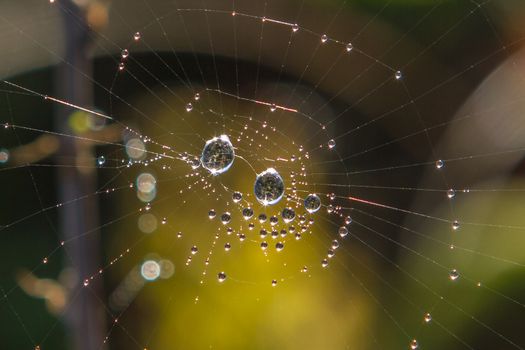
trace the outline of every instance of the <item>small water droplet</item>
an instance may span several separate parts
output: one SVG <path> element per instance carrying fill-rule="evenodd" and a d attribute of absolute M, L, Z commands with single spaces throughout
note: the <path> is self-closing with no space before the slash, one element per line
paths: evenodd
<path fill-rule="evenodd" d="M 141 39 L 141 34 L 140 32 L 136 32 L 133 36 L 133 38 L 136 42 L 137 41 Z"/>
<path fill-rule="evenodd" d="M 460 228 L 460 224 L 458 220 L 454 220 L 452 224 L 452 229 L 455 231 L 459 229 Z"/>
<path fill-rule="evenodd" d="M 193 106 L 192 103 L 187 103 L 185 108 L 187 112 L 191 112 L 193 110 Z"/>
<path fill-rule="evenodd" d="M 328 40 L 328 38 L 326 34 L 323 34 L 321 37 L 321 41 L 322 43 L 326 43 Z"/>
<path fill-rule="evenodd" d="M 105 164 L 106 160 L 107 159 L 103 156 L 99 156 L 97 159 L 97 163 L 99 166 L 103 166 Z"/>
<path fill-rule="evenodd" d="M 294 33 L 298 31 L 299 29 L 299 28 L 298 24 L 293 24 L 292 26 L 292 30 Z"/>
<path fill-rule="evenodd" d="M 232 199 L 234 203 L 237 203 L 241 201 L 243 197 L 242 193 L 241 193 L 237 191 L 235 191 L 232 195 Z"/>
<path fill-rule="evenodd" d="M 309 213 L 313 213 L 317 211 L 318 211 L 321 205 L 321 201 L 319 197 L 315 194 L 310 194 L 305 198 L 304 203 L 305 208 Z"/>
<path fill-rule="evenodd" d="M 221 215 L 221 221 L 223 225 L 224 225 L 228 224 L 231 220 L 231 214 L 228 212 L 226 212 Z"/>
<path fill-rule="evenodd" d="M 226 280 L 227 276 L 225 272 L 219 272 L 217 276 L 218 276 L 218 281 L 222 283 L 223 282 Z"/>
<path fill-rule="evenodd" d="M 419 348 L 419 345 L 417 340 L 415 339 L 413 339 L 410 343 L 409 347 L 411 350 L 415 350 Z"/>
<path fill-rule="evenodd" d="M 296 215 L 294 210 L 290 208 L 284 208 L 281 213 L 281 217 L 282 217 L 284 222 L 287 223 L 292 222 L 295 218 Z"/>
<path fill-rule="evenodd" d="M 432 321 L 432 317 L 430 313 L 426 313 L 424 316 L 424 319 L 425 323 L 430 323 Z"/>
<path fill-rule="evenodd" d="M 242 211 L 243 218 L 246 220 L 248 220 L 252 217 L 253 217 L 254 212 L 253 209 L 248 207 L 249 208 L 244 208 Z"/>
<path fill-rule="evenodd" d="M 327 144 L 329 149 L 333 149 L 336 145 L 336 143 L 334 139 L 330 139 Z"/>
<path fill-rule="evenodd" d="M 353 49 L 353 44 L 351 43 L 347 43 L 346 47 L 346 51 L 349 52 L 351 52 Z"/>
<path fill-rule="evenodd" d="M 444 166 L 444 161 L 442 160 L 437 160 L 435 163 L 435 167 L 438 169 L 442 169 Z"/>
<path fill-rule="evenodd" d="M 455 269 L 453 269 L 449 274 L 449 276 L 450 280 L 454 281 L 458 279 L 459 277 L 459 272 Z"/>
<path fill-rule="evenodd" d="M 399 70 L 395 72 L 395 79 L 397 80 L 401 80 L 403 76 L 401 70 L 400 72 Z"/>
<path fill-rule="evenodd" d="M 321 266 L 324 268 L 328 267 L 328 263 L 329 264 L 327 259 L 323 259 L 321 262 Z"/>
<path fill-rule="evenodd" d="M 128 49 L 124 49 L 121 51 L 121 55 L 122 59 L 126 59 L 129 55 L 129 51 Z"/>
<path fill-rule="evenodd" d="M 345 237 L 347 236 L 349 232 L 347 228 L 345 226 L 341 226 L 338 230 L 339 235 L 344 238 Z"/>
<path fill-rule="evenodd" d="M 231 244 L 229 243 L 225 243 L 224 247 L 225 251 L 230 251 L 231 247 Z"/>
<path fill-rule="evenodd" d="M 281 251 L 284 249 L 284 244 L 281 242 L 277 242 L 275 248 L 276 246 L 276 251 L 280 252 Z"/>
<path fill-rule="evenodd" d="M 192 246 L 190 252 L 191 250 L 191 254 L 193 255 L 197 254 L 198 250 L 198 247 L 196 246 Z"/>
<path fill-rule="evenodd" d="M 273 279 L 275 280 L 272 280 L 271 284 L 273 288 L 274 287 L 277 285 L 277 280 Z"/>
<path fill-rule="evenodd" d="M 267 215 L 263 213 L 261 213 L 258 217 L 259 222 L 262 223 L 266 222 L 267 218 Z"/>
<path fill-rule="evenodd" d="M 214 209 L 210 209 L 208 213 L 209 220 L 210 219 L 214 219 L 216 216 L 216 211 Z"/>
<path fill-rule="evenodd" d="M 447 191 L 447 197 L 450 199 L 454 198 L 456 193 L 454 189 L 450 189 L 448 190 Z"/>

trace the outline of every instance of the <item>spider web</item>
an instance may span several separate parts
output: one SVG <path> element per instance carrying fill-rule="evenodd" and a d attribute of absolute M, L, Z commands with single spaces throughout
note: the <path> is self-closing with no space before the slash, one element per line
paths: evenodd
<path fill-rule="evenodd" d="M 0 233 L 2 238 L 2 339 L 9 349 L 81 349 L 248 348 L 319 349 L 416 348 L 523 349 L 523 240 L 521 160 L 524 152 L 521 129 L 522 33 L 513 20 L 524 10 L 519 5 L 501 1 L 425 1 L 336 1 L 323 3 L 307 1 L 160 1 L 87 2 L 81 11 L 66 1 L 27 1 L 27 8 L 2 3 L 2 77 L 0 175 L 3 185 Z M 204 146 L 224 134 L 236 155 L 230 168 L 216 174 L 201 166 Z M 284 195 L 276 204 L 261 203 L 253 189 L 257 177 L 272 168 L 283 179 Z M 305 199 L 314 193 L 320 200 L 320 210 L 306 210 Z M 84 58 L 71 53 L 74 46 L 82 52 Z"/>

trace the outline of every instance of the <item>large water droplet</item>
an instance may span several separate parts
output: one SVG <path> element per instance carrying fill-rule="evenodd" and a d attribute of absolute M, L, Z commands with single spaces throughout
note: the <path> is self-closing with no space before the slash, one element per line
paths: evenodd
<path fill-rule="evenodd" d="M 235 155 L 233 146 L 227 135 L 221 135 L 221 136 L 213 138 L 207 141 L 202 152 L 201 159 L 202 166 L 214 175 L 222 173 L 228 170 L 233 163 Z"/>
<path fill-rule="evenodd" d="M 257 175 L 257 177 L 254 186 L 254 193 L 257 199 L 261 204 L 266 205 L 272 205 L 277 203 L 282 197 L 284 193 L 284 183 L 282 178 L 276 170 L 272 168 L 268 168 L 268 169 Z"/>

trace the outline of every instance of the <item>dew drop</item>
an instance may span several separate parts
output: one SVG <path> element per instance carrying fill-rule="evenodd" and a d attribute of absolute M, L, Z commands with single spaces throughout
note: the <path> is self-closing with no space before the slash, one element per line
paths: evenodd
<path fill-rule="evenodd" d="M 460 228 L 460 224 L 458 220 L 454 220 L 452 224 L 452 228 L 455 232 L 456 231 Z"/>
<path fill-rule="evenodd" d="M 345 219 L 345 224 L 348 225 L 352 223 L 352 218 L 350 216 L 346 216 Z"/>
<path fill-rule="evenodd" d="M 403 76 L 401 70 L 400 72 L 399 70 L 395 72 L 395 76 L 394 74 L 396 80 L 401 80 Z"/>
<path fill-rule="evenodd" d="M 455 269 L 454 269 L 449 273 L 449 277 L 451 281 L 454 281 L 458 279 L 459 277 L 459 272 Z"/>
<path fill-rule="evenodd" d="M 284 208 L 281 213 L 281 217 L 282 217 L 284 222 L 287 223 L 292 222 L 295 218 L 296 215 L 294 210 L 290 208 Z"/>
<path fill-rule="evenodd" d="M 435 163 L 435 167 L 438 169 L 442 169 L 444 166 L 444 161 L 442 160 L 437 160 Z"/>
<path fill-rule="evenodd" d="M 121 71 L 123 71 L 125 68 L 125 64 L 122 62 L 120 62 L 118 66 L 118 70 Z"/>
<path fill-rule="evenodd" d="M 208 213 L 209 220 L 210 219 L 214 219 L 216 216 L 216 211 L 214 209 L 210 209 Z"/>
<path fill-rule="evenodd" d="M 304 206 L 306 210 L 310 213 L 313 213 L 318 211 L 321 205 L 321 201 L 319 197 L 315 194 L 310 194 L 305 198 L 304 202 Z"/>
<path fill-rule="evenodd" d="M 341 226 L 338 230 L 338 232 L 341 238 L 342 236 L 343 238 L 347 236 L 349 232 L 347 228 L 345 226 Z"/>
<path fill-rule="evenodd" d="M 195 93 L 194 98 L 195 102 L 196 101 L 200 100 L 200 94 L 199 93 Z"/>
<path fill-rule="evenodd" d="M 346 51 L 349 52 L 351 52 L 353 49 L 353 44 L 351 43 L 347 43 L 346 47 Z"/>
<path fill-rule="evenodd" d="M 201 165 L 200 160 L 198 157 L 193 157 L 189 162 L 193 170 L 198 169 L 200 166 Z"/>
<path fill-rule="evenodd" d="M 136 32 L 133 36 L 133 38 L 136 42 L 137 41 L 141 39 L 141 34 L 140 32 Z"/>
<path fill-rule="evenodd" d="M 337 240 L 333 240 L 331 246 L 332 249 L 334 250 L 338 249 L 340 245 L 338 241 Z"/>
<path fill-rule="evenodd" d="M 228 224 L 231 220 L 231 214 L 228 212 L 226 212 L 221 215 L 221 221 L 223 225 L 224 225 Z"/>
<path fill-rule="evenodd" d="M 97 159 L 97 163 L 99 166 L 103 166 L 105 164 L 106 160 L 107 159 L 103 156 L 99 156 Z"/>
<path fill-rule="evenodd" d="M 268 169 L 264 171 L 257 175 L 256 180 L 254 186 L 254 193 L 256 198 L 261 204 L 265 205 L 271 205 L 275 204 L 280 201 L 284 193 L 284 183 L 282 178 L 276 170 L 272 168 L 268 168 Z"/>
<path fill-rule="evenodd" d="M 231 244 L 229 243 L 225 243 L 224 247 L 225 251 L 230 251 L 231 247 Z"/>
<path fill-rule="evenodd" d="M 268 247 L 268 243 L 265 241 L 264 241 L 260 243 L 260 246 L 262 250 L 266 250 Z"/>
<path fill-rule="evenodd" d="M 121 58 L 126 59 L 129 55 L 129 50 L 127 49 L 123 49 L 121 52 Z"/>
<path fill-rule="evenodd" d="M 276 246 L 276 251 L 280 252 L 281 251 L 284 249 L 284 244 L 281 242 L 277 242 L 275 248 Z"/>
<path fill-rule="evenodd" d="M 271 216 L 269 222 L 270 220 L 270 224 L 273 226 L 277 225 L 278 224 L 278 220 L 279 220 L 277 216 Z"/>
<path fill-rule="evenodd" d="M 326 43 L 328 40 L 328 38 L 326 34 L 323 34 L 321 37 L 321 41 L 322 43 Z"/>
<path fill-rule="evenodd" d="M 456 193 L 454 189 L 450 189 L 448 190 L 447 191 L 447 197 L 450 199 L 454 198 Z"/>
<path fill-rule="evenodd" d="M 329 264 L 327 259 L 323 259 L 321 262 L 321 266 L 324 268 L 328 267 L 328 263 Z"/>
<path fill-rule="evenodd" d="M 219 272 L 217 276 L 218 276 L 218 281 L 221 283 L 225 281 L 227 277 L 225 272 Z"/>
<path fill-rule="evenodd" d="M 254 212 L 252 208 L 244 208 L 242 211 L 242 215 L 245 220 L 248 220 L 253 217 Z"/>
<path fill-rule="evenodd" d="M 190 250 L 192 255 L 193 255 L 197 254 L 198 250 L 198 247 L 196 246 L 192 246 Z"/>
<path fill-rule="evenodd" d="M 327 144 L 328 148 L 331 149 L 335 148 L 336 144 L 335 140 L 334 139 L 330 139 Z"/>
<path fill-rule="evenodd" d="M 270 110 L 271 112 L 275 112 L 277 108 L 276 104 L 271 104 L 270 106 Z M 262 126 L 265 127 L 265 125 Z"/>
<path fill-rule="evenodd" d="M 185 108 L 187 112 L 191 112 L 193 110 L 193 106 L 192 103 L 187 103 L 185 107 Z"/>
<path fill-rule="evenodd" d="M 432 321 L 432 317 L 430 313 L 426 313 L 424 316 L 424 322 L 426 323 L 430 323 Z"/>
<path fill-rule="evenodd" d="M 259 222 L 262 223 L 266 222 L 267 218 L 267 215 L 263 213 L 261 213 L 258 217 Z"/>
<path fill-rule="evenodd" d="M 277 280 L 273 279 L 275 280 L 272 280 L 271 284 L 273 288 L 274 287 L 277 285 Z"/>
<path fill-rule="evenodd" d="M 419 345 L 417 340 L 415 339 L 413 339 L 410 343 L 409 347 L 411 350 L 415 350 L 419 348 Z"/>
<path fill-rule="evenodd" d="M 242 193 L 241 193 L 237 191 L 232 194 L 232 199 L 234 203 L 237 203 L 241 201 L 243 197 Z"/>
<path fill-rule="evenodd" d="M 215 137 L 207 141 L 202 151 L 201 160 L 202 166 L 214 175 L 222 173 L 228 170 L 233 163 L 235 155 L 233 146 L 227 135 L 222 135 L 218 137 Z"/>

